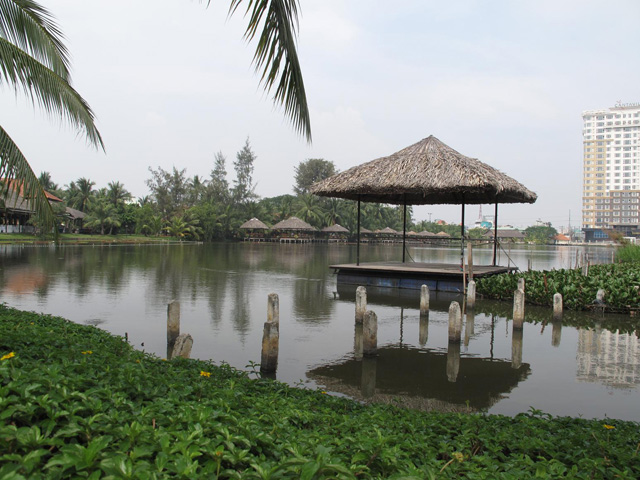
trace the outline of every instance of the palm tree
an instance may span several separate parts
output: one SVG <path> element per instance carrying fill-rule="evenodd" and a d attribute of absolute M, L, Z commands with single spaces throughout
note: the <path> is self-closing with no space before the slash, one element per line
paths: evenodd
<path fill-rule="evenodd" d="M 0 83 L 11 85 L 16 92 L 22 90 L 44 109 L 47 113 L 59 115 L 84 134 L 91 145 L 105 149 L 101 137 L 94 123 L 94 115 L 87 103 L 71 86 L 68 55 L 61 32 L 49 12 L 33 0 L 5 0 L 0 2 Z M 50 231 L 55 225 L 55 216 L 38 179 L 23 154 L 4 128 L 0 127 L 0 176 L 3 180 L 0 193 L 6 195 L 13 181 L 21 187 L 23 196 L 30 199 L 32 207 L 45 231 Z"/>
<path fill-rule="evenodd" d="M 118 181 L 113 182 L 109 182 L 107 191 L 106 196 L 110 203 L 116 207 L 121 204 L 131 199 L 132 195 L 125 189 L 123 184 Z"/>
<path fill-rule="evenodd" d="M 100 198 L 93 206 L 90 212 L 85 219 L 85 226 L 89 228 L 100 228 L 101 235 L 104 235 L 105 231 L 105 227 L 109 227 L 109 234 L 111 234 L 114 227 L 120 227 L 121 223 L 118 217 L 115 207 L 104 198 Z"/>
<path fill-rule="evenodd" d="M 296 214 L 299 218 L 309 223 L 314 226 L 319 227 L 323 219 L 323 215 L 319 203 L 318 197 L 310 194 L 305 195 L 298 196 L 299 203 L 299 207 Z"/>
<path fill-rule="evenodd" d="M 75 182 L 70 183 L 67 193 L 67 203 L 72 207 L 84 212 L 86 212 L 95 194 L 93 187 L 96 183 L 86 178 L 82 177 Z"/>
<path fill-rule="evenodd" d="M 38 178 L 39 181 L 45 191 L 49 191 L 50 192 L 56 190 L 58 190 L 58 185 L 52 181 L 50 173 L 46 171 L 43 171 Z"/>

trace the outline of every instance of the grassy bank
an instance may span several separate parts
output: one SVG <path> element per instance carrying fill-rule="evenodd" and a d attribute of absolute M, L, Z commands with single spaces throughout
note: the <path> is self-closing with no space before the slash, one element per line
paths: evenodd
<path fill-rule="evenodd" d="M 562 293 L 564 308 L 572 310 L 584 310 L 596 308 L 600 311 L 619 312 L 628 312 L 640 309 L 640 263 L 617 263 L 615 264 L 594 265 L 589 267 L 588 276 L 583 275 L 581 269 L 563 269 L 559 270 L 520 272 L 513 274 L 503 274 L 490 277 L 477 279 L 477 292 L 486 297 L 513 301 L 514 292 L 517 288 L 518 278 L 525 278 L 526 303 L 552 307 L 554 293 Z M 599 289 L 605 290 L 604 305 L 596 304 L 595 300 Z"/>
<path fill-rule="evenodd" d="M 477 478 L 636 478 L 640 477 L 639 423 L 613 420 L 591 420 L 551 417 L 535 410 L 514 418 L 482 415 L 423 413 L 386 406 L 366 406 L 319 391 L 296 389 L 274 381 L 250 379 L 248 375 L 226 366 L 191 360 L 164 361 L 135 350 L 122 339 L 93 327 L 78 325 L 58 318 L 0 307 L 0 478 L 261 478 Z"/>
<path fill-rule="evenodd" d="M 97 235 L 75 234 L 60 234 L 59 241 L 62 244 L 77 245 L 119 244 L 151 244 L 177 242 L 178 240 L 174 237 L 161 236 L 157 237 L 153 236 L 133 235 Z M 49 244 L 53 242 L 53 237 L 46 238 L 29 234 L 3 233 L 0 236 L 0 245 L 5 244 Z"/>

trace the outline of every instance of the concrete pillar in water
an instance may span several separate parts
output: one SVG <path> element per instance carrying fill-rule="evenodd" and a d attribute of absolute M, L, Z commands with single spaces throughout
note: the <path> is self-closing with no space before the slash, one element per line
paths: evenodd
<path fill-rule="evenodd" d="M 366 288 L 363 286 L 359 286 L 356 290 L 355 320 L 356 323 L 362 323 L 364 319 L 367 307 Z"/>
<path fill-rule="evenodd" d="M 372 311 L 367 311 L 364 317 L 363 324 L 363 355 L 368 356 L 377 355 L 377 315 Z"/>
<path fill-rule="evenodd" d="M 523 290 L 517 289 L 514 293 L 513 318 L 513 329 L 521 329 L 523 328 L 525 305 L 525 294 Z"/>
<path fill-rule="evenodd" d="M 420 308 L 420 316 L 428 316 L 429 314 L 430 293 L 429 289 L 427 285 L 421 285 Z"/>
<path fill-rule="evenodd" d="M 554 347 L 559 347 L 561 342 L 562 325 L 562 321 L 553 321 L 552 324 L 552 336 L 551 345 Z"/>
<path fill-rule="evenodd" d="M 523 335 L 523 330 L 514 328 L 512 331 L 512 368 L 517 369 L 521 368 L 522 362 Z"/>
<path fill-rule="evenodd" d="M 267 322 L 264 323 L 261 357 L 261 364 L 260 368 L 261 372 L 268 373 L 276 372 L 277 368 L 279 349 L 279 296 L 273 293 L 268 295 Z"/>
<path fill-rule="evenodd" d="M 532 269 L 532 260 L 530 257 L 528 260 L 528 271 L 531 271 Z"/>
<path fill-rule="evenodd" d="M 555 293 L 553 299 L 553 320 L 556 321 L 561 320 L 563 315 L 563 299 L 561 294 L 559 293 Z"/>
<path fill-rule="evenodd" d="M 518 280 L 517 288 L 523 291 L 524 293 L 525 289 L 525 281 L 524 277 L 519 277 Z"/>
<path fill-rule="evenodd" d="M 460 306 L 458 302 L 451 302 L 449 309 L 449 321 L 448 336 L 449 342 L 455 342 L 460 343 L 461 338 L 462 322 L 461 311 Z"/>
<path fill-rule="evenodd" d="M 464 345 L 467 346 L 469 345 L 470 338 L 474 333 L 475 327 L 474 329 L 475 317 L 473 310 L 468 310 L 466 314 L 465 336 L 464 337 Z"/>
<path fill-rule="evenodd" d="M 429 321 L 429 315 L 423 316 L 421 314 L 419 321 L 419 343 L 422 347 L 427 343 L 428 339 Z"/>
<path fill-rule="evenodd" d="M 176 339 L 171 353 L 170 358 L 175 358 L 179 357 L 184 358 L 190 358 L 193 342 L 193 338 L 188 334 L 180 334 Z"/>
<path fill-rule="evenodd" d="M 467 299 L 467 307 L 472 310 L 475 306 L 476 296 L 476 282 L 472 280 L 468 282 Z"/>
<path fill-rule="evenodd" d="M 268 295 L 267 320 L 267 322 L 272 323 L 279 324 L 279 298 L 276 293 L 272 293 Z"/>
<path fill-rule="evenodd" d="M 354 345 L 354 356 L 356 360 L 361 360 L 363 357 L 363 324 L 355 324 Z"/>
<path fill-rule="evenodd" d="M 453 342 L 449 341 L 448 345 L 446 367 L 446 372 L 448 381 L 452 383 L 456 382 L 459 371 L 460 363 L 460 342 Z"/>
<path fill-rule="evenodd" d="M 375 393 L 377 370 L 377 358 L 373 357 L 365 357 L 362 359 L 361 382 L 361 393 L 364 399 L 373 397 Z"/>
<path fill-rule="evenodd" d="M 173 351 L 174 344 L 180 333 L 180 301 L 173 300 L 168 304 L 167 311 L 167 358 L 171 358 Z"/>

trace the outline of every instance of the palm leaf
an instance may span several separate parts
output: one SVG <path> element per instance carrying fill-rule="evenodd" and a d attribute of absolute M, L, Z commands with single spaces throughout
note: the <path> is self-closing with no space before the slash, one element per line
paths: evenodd
<path fill-rule="evenodd" d="M 63 43 L 63 36 L 50 13 L 43 7 L 31 0 L 0 0 L 0 37 L 4 38 L 26 52 L 37 60 L 53 70 L 57 74 L 65 80 L 69 80 L 69 54 Z"/>
<path fill-rule="evenodd" d="M 40 183 L 23 154 L 4 129 L 0 125 L 0 177 L 2 181 L 0 187 L 2 196 L 6 197 L 11 189 L 15 189 L 17 193 L 21 193 L 22 197 L 28 200 L 30 208 L 35 211 L 37 221 L 45 233 L 53 230 L 57 235 L 55 215 Z"/>
<path fill-rule="evenodd" d="M 301 69 L 297 53 L 296 38 L 297 33 L 299 0 L 248 0 L 245 16 L 250 17 L 244 37 L 250 42 L 256 35 L 261 24 L 262 28 L 253 60 L 256 70 L 261 76 L 261 82 L 268 93 L 275 87 L 274 103 L 284 105 L 285 113 L 292 121 L 295 129 L 306 137 L 308 141 L 312 140 L 310 117 Z M 231 0 L 229 14 L 234 14 L 243 0 Z"/>
<path fill-rule="evenodd" d="M 47 112 L 59 114 L 74 126 L 83 130 L 89 142 L 104 149 L 103 141 L 94 123 L 94 115 L 86 101 L 71 86 L 68 81 L 43 64 L 39 62 L 22 50 L 3 38 L 0 38 L 0 83 L 10 83 L 17 90 L 20 85 L 25 94 L 38 101 Z"/>

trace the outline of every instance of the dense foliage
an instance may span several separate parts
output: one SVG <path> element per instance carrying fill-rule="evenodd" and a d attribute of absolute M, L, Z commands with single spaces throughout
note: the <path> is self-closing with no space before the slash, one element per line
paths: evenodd
<path fill-rule="evenodd" d="M 503 274 L 490 277 L 477 279 L 477 292 L 488 297 L 512 301 L 520 277 L 525 279 L 526 302 L 534 304 L 552 306 L 554 293 L 561 293 L 563 297 L 563 304 L 566 309 L 581 310 L 592 308 L 607 311 L 628 311 L 640 308 L 640 297 L 639 292 L 640 282 L 640 265 L 631 263 L 592 265 L 588 270 L 588 275 L 583 275 L 582 269 L 563 269 L 559 270 L 519 272 L 514 274 Z M 605 290 L 604 305 L 595 302 L 599 288 Z"/>
<path fill-rule="evenodd" d="M 638 423 L 608 419 L 604 421 L 552 417 L 535 410 L 514 417 L 413 412 L 389 406 L 367 406 L 318 391 L 296 389 L 268 379 L 250 379 L 247 373 L 201 361 L 177 360 L 166 362 L 133 349 L 128 343 L 94 327 L 77 325 L 59 318 L 18 311 L 1 306 L 0 317 L 0 478 L 268 478 L 416 478 L 637 478 L 640 474 Z"/>
<path fill-rule="evenodd" d="M 617 249 L 615 257 L 616 261 L 626 263 L 636 262 L 640 262 L 640 246 L 638 245 L 627 244 L 622 246 Z"/>

